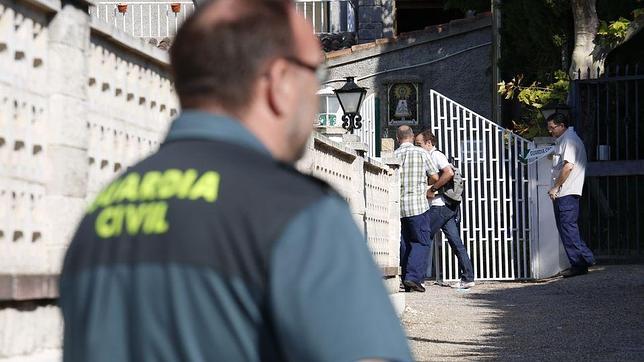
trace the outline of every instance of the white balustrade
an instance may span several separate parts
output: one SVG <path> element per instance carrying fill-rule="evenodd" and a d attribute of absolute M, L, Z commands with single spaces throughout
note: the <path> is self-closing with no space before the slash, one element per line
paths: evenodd
<path fill-rule="evenodd" d="M 91 15 L 135 37 L 144 38 L 153 38 L 157 39 L 174 36 L 182 23 L 194 12 L 195 7 L 192 1 L 167 2 L 163 1 L 156 2 L 152 1 L 108 1 L 106 2 L 97 2 L 89 10 Z M 310 21 L 315 33 L 329 33 L 355 31 L 355 12 L 349 0 L 296 0 L 295 4 L 297 11 Z"/>
<path fill-rule="evenodd" d="M 90 14 L 94 17 L 103 21 L 135 37 L 148 38 L 158 38 L 171 37 L 175 35 L 181 23 L 194 11 L 195 7 L 192 1 L 163 2 L 143 1 L 145 2 L 133 1 L 123 1 L 121 2 L 97 2 L 90 9 Z"/>

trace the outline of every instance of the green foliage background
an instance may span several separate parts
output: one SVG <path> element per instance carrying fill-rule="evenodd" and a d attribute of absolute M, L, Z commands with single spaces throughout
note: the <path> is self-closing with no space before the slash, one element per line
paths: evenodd
<path fill-rule="evenodd" d="M 504 98 L 502 125 L 528 138 L 547 135 L 544 121 L 538 109 L 549 103 L 566 103 L 569 81 L 567 74 L 574 45 L 574 21 L 570 0 L 500 0 L 498 6 L 501 12 L 501 57 L 499 65 L 503 82 L 499 84 L 499 92 Z M 618 43 L 623 37 L 635 10 L 644 7 L 644 0 L 597 0 L 596 6 L 597 14 L 600 20 L 597 41 L 607 45 Z M 490 10 L 490 0 L 447 0 L 444 7 L 463 11 L 474 10 L 478 12 Z"/>
<path fill-rule="evenodd" d="M 574 45 L 574 22 L 570 0 L 503 0 L 501 4 L 501 58 L 499 64 L 502 79 L 506 80 L 504 87 L 500 86 L 499 91 L 506 99 L 504 106 L 502 124 L 529 138 L 547 135 L 543 119 L 538 111 L 546 103 L 565 103 L 569 85 L 567 74 Z M 598 17 L 601 21 L 597 40 L 608 44 L 617 42 L 628 24 L 627 18 L 633 19 L 633 11 L 644 6 L 643 0 L 598 0 L 596 5 Z"/>

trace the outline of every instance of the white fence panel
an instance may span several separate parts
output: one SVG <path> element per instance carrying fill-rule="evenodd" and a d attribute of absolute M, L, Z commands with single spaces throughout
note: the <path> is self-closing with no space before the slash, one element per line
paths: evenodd
<path fill-rule="evenodd" d="M 90 7 L 90 15 L 107 23 L 111 24 L 115 27 L 135 37 L 148 38 L 156 38 L 173 37 L 176 33 L 179 27 L 194 10 L 194 5 L 192 1 L 159 2 L 149 1 L 140 2 L 124 1 L 120 2 L 96 2 L 94 6 Z"/>
<path fill-rule="evenodd" d="M 461 169 L 465 179 L 465 195 L 460 207 L 462 218 L 460 232 L 473 264 L 476 280 L 507 280 L 531 278 L 530 257 L 530 233 L 532 213 L 529 200 L 530 180 L 534 179 L 534 168 L 519 162 L 519 157 L 532 147 L 532 142 L 518 136 L 431 89 L 430 94 L 431 129 L 438 138 L 438 148 L 454 159 L 455 165 Z M 441 249 L 440 272 L 444 280 L 458 280 L 458 263 L 443 235 L 443 241 L 438 245 Z"/>
<path fill-rule="evenodd" d="M 376 136 L 375 137 L 376 126 L 375 95 L 372 94 L 367 96 L 363 102 L 360 109 L 360 114 L 362 117 L 362 127 L 359 129 L 354 131 L 354 133 L 360 136 L 361 142 L 366 143 L 368 146 L 367 156 L 375 157 Z"/>
<path fill-rule="evenodd" d="M 182 23 L 196 9 L 193 1 L 100 1 L 93 4 L 89 11 L 92 16 L 105 22 L 135 37 L 146 38 L 156 38 L 173 37 Z M 348 0 L 296 0 L 295 5 L 298 12 L 311 22 L 316 33 L 350 32 L 355 30 L 355 11 Z"/>

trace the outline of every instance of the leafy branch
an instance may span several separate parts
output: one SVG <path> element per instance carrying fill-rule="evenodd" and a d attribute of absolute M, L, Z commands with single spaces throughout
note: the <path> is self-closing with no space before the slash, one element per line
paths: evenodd
<path fill-rule="evenodd" d="M 545 105 L 554 103 L 557 104 L 566 102 L 569 86 L 569 79 L 567 73 L 562 70 L 555 71 L 555 82 L 542 87 L 539 82 L 534 82 L 527 86 L 522 85 L 523 75 L 519 74 L 513 78 L 508 82 L 503 81 L 498 84 L 498 93 L 508 100 L 517 99 L 523 106 L 522 112 L 520 120 L 512 120 L 512 131 L 526 138 L 532 138 L 540 136 L 544 136 L 548 135 L 543 118 L 539 110 Z"/>
<path fill-rule="evenodd" d="M 626 37 L 630 25 L 630 21 L 626 18 L 620 17 L 619 19 L 608 23 L 602 20 L 599 25 L 597 32 L 597 40 L 601 45 L 613 48 L 622 42 L 623 42 Z"/>

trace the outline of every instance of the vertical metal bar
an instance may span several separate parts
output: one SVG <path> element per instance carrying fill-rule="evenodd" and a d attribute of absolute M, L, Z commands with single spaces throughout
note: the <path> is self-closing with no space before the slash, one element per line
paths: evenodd
<path fill-rule="evenodd" d="M 445 110 L 446 112 L 445 117 L 443 120 L 442 127 L 444 139 L 443 145 L 447 144 L 447 139 L 449 136 L 449 123 L 453 115 L 455 106 L 452 100 L 446 98 L 447 101 Z M 454 279 L 454 254 L 452 249 L 450 245 L 446 242 L 446 238 L 444 236 L 441 232 L 443 242 L 443 246 L 445 247 L 447 257 L 448 273 L 448 279 Z"/>
<path fill-rule="evenodd" d="M 516 235 L 517 235 L 516 241 L 517 253 L 520 260 L 518 264 L 518 278 L 525 278 L 526 264 L 526 253 L 525 242 L 519 238 L 519 232 L 517 227 Z M 520 181 L 516 174 L 513 178 L 512 183 L 515 188 L 514 194 L 513 213 L 513 217 L 515 221 L 515 227 L 520 226 L 519 206 L 517 202 L 519 198 L 520 192 Z M 518 146 L 515 142 L 512 146 L 513 154 L 516 155 L 518 154 Z M 514 166 L 516 166 L 516 161 L 514 161 Z"/>
<path fill-rule="evenodd" d="M 152 37 L 152 4 L 149 4 L 148 7 L 148 32 L 147 37 L 150 38 Z M 141 25 L 141 31 L 143 37 L 143 25 Z M 141 23 L 143 24 L 143 19 L 141 19 Z"/>
<path fill-rule="evenodd" d="M 315 8 L 317 8 L 317 3 L 313 2 L 315 3 L 311 4 L 311 16 L 313 19 L 312 24 L 313 22 L 313 32 L 318 33 L 318 23 L 317 25 L 318 20 L 316 17 Z"/>
<path fill-rule="evenodd" d="M 436 97 L 438 101 L 437 112 L 437 128 L 441 130 L 439 137 L 441 143 L 444 139 L 444 132 L 441 121 L 444 116 L 445 110 L 445 98 L 441 95 Z M 442 279 L 445 280 L 449 279 L 447 272 L 447 266 L 448 252 L 445 241 L 440 237 L 441 245 L 441 263 Z"/>
<path fill-rule="evenodd" d="M 430 97 L 430 129 L 436 129 L 437 115 L 438 110 L 436 108 L 436 95 L 434 90 L 430 90 L 429 99 Z M 438 255 L 434 254 L 433 260 L 434 258 L 433 270 L 435 271 L 437 280 L 439 280 L 438 265 L 437 263 L 438 259 Z M 434 244 L 436 240 L 433 240 L 432 245 L 434 252 L 438 250 Z M 376 103 L 376 109 L 378 109 L 378 103 Z"/>
<path fill-rule="evenodd" d="M 502 146 L 503 138 L 498 136 L 500 131 L 493 125 L 493 132 L 490 134 L 494 140 L 495 146 L 494 153 L 495 151 L 495 156 L 493 160 L 495 175 L 492 175 L 491 179 L 494 197 L 492 204 L 493 207 L 496 211 L 495 221 L 490 225 L 499 225 L 493 228 L 494 238 L 494 245 L 492 257 L 494 262 L 493 275 L 495 279 L 499 276 L 501 261 L 501 253 L 498 249 L 501 245 L 501 239 L 500 234 L 502 233 L 503 229 L 501 222 L 500 205 L 500 189 L 499 158 L 499 151 Z"/>
<path fill-rule="evenodd" d="M 135 32 L 134 28 L 135 26 L 134 22 L 135 24 L 134 18 L 135 20 L 134 11 L 135 7 L 133 5 L 132 10 L 133 10 L 131 18 L 131 34 L 133 37 Z M 142 6 L 141 4 L 140 6 Z"/>
<path fill-rule="evenodd" d="M 477 233 L 478 210 L 476 202 L 477 202 L 479 193 L 475 193 L 475 172 L 476 166 L 471 156 L 472 152 L 470 148 L 470 143 L 474 138 L 474 130 L 476 127 L 476 118 L 471 113 L 469 116 L 468 135 L 467 139 L 463 144 L 463 161 L 467 163 L 467 167 L 468 169 L 466 178 L 468 187 L 468 205 L 469 209 L 468 222 L 468 226 L 470 234 L 474 239 L 474 243 L 473 245 L 476 252 L 472 255 L 472 259 L 476 267 L 475 272 L 475 277 L 478 278 L 482 277 L 481 263 L 476 258 L 481 252 L 481 240 Z M 473 198 L 476 194 L 476 200 Z"/>
<path fill-rule="evenodd" d="M 639 103 L 635 108 L 635 159 L 639 159 L 640 152 L 639 141 L 640 137 L 639 122 Z M 636 79 L 634 82 L 635 94 L 634 98 L 636 102 L 639 102 L 639 84 L 639 80 Z M 639 63 L 635 65 L 635 74 L 639 76 Z M 638 240 L 640 240 L 639 237 L 638 235 Z"/>
<path fill-rule="evenodd" d="M 490 267 L 490 257 L 493 241 L 490 239 L 491 235 L 491 221 L 490 209 L 492 205 L 490 196 L 491 196 L 490 186 L 488 182 L 489 181 L 488 166 L 482 168 L 483 174 L 482 176 L 484 188 L 485 202 L 486 206 L 484 214 L 485 235 L 486 241 L 486 251 L 485 255 L 486 265 L 486 278 L 491 278 Z M 483 135 L 482 139 L 484 140 L 483 144 L 489 144 L 490 139 L 489 126 L 481 119 L 483 127 Z M 485 148 L 485 145 L 483 148 L 484 155 L 483 156 L 486 163 L 489 158 L 489 147 Z"/>
<path fill-rule="evenodd" d="M 610 82 L 608 77 L 606 78 L 605 87 L 606 92 L 605 99 L 605 113 L 606 117 L 605 122 L 605 131 L 607 139 L 606 144 L 612 146 L 611 142 L 610 131 Z M 601 220 L 602 224 L 605 224 L 607 232 L 606 235 L 602 235 L 602 239 L 606 240 L 606 249 L 610 254 L 611 244 L 609 238 L 612 234 L 610 232 L 610 228 L 609 217 Z M 610 207 L 608 196 L 608 177 L 601 177 L 600 180 L 603 180 L 606 187 L 606 200 L 608 203 L 608 207 Z M 604 230 L 604 228 L 600 228 L 600 230 Z M 598 85 L 598 92 L 599 90 L 599 83 Z M 608 65 L 606 69 L 609 69 Z"/>
<path fill-rule="evenodd" d="M 176 33 L 178 29 L 178 15 L 177 13 L 173 13 L 174 15 L 174 33 L 170 33 L 172 34 L 176 34 Z M 170 36 L 170 35 L 171 34 L 167 35 Z"/>
<path fill-rule="evenodd" d="M 353 7 L 349 1 L 346 2 L 347 6 L 347 22 L 346 20 L 347 26 L 347 31 L 352 32 L 356 31 L 355 26 L 355 11 Z"/>
<path fill-rule="evenodd" d="M 634 91 L 635 95 L 634 99 L 636 103 L 635 107 L 635 128 L 636 126 L 635 135 L 635 159 L 640 159 L 640 153 L 639 140 L 640 136 L 639 123 L 640 122 L 639 117 L 640 100 L 639 95 L 639 84 L 642 78 L 634 80 Z M 642 225 L 639 221 L 642 220 L 640 213 L 640 208 L 636 206 L 636 219 L 638 222 L 636 226 L 637 253 L 637 254 L 641 256 L 641 248 L 643 241 L 640 232 Z M 636 202 L 640 203 L 640 191 L 642 183 L 640 182 L 636 182 L 635 185 L 636 190 L 635 191 L 636 196 L 635 197 Z M 634 74 L 639 76 L 639 62 L 635 66 Z M 642 178 L 641 174 L 640 176 L 636 176 L 636 180 Z"/>
<path fill-rule="evenodd" d="M 472 158 L 475 163 L 476 169 L 476 177 L 474 180 L 477 186 L 477 209 L 476 211 L 478 218 L 479 258 L 479 267 L 481 278 L 486 278 L 487 276 L 484 272 L 484 267 L 483 256 L 485 248 L 484 247 L 484 233 L 486 233 L 483 216 L 484 202 L 482 190 L 482 180 L 483 182 L 481 167 L 481 161 L 479 157 L 480 153 L 480 145 L 483 134 L 483 126 L 478 116 L 475 116 L 476 131 L 476 135 L 474 139 L 476 146 L 472 148 L 472 144 L 469 145 L 470 151 L 474 148 L 475 152 Z"/>
<path fill-rule="evenodd" d="M 144 37 L 143 30 L 143 5 L 141 5 L 140 18 L 140 37 Z M 150 15 L 151 9 L 151 5 L 148 5 L 149 13 L 148 15 Z M 151 21 L 150 18 L 149 21 Z"/>
<path fill-rule="evenodd" d="M 508 184 L 507 193 L 508 202 L 505 203 L 506 211 L 509 215 L 507 216 L 508 226 L 508 236 L 510 238 L 510 277 L 515 278 L 521 275 L 519 266 L 520 262 L 519 252 L 518 248 L 521 242 L 520 238 L 518 216 L 515 209 L 518 197 L 518 192 L 520 188 L 516 180 L 521 178 L 515 167 L 516 165 L 515 159 L 519 156 L 514 152 L 514 147 L 517 138 L 512 132 L 509 136 L 507 151 L 508 155 L 504 162 L 509 169 L 505 174 L 507 178 L 506 183 Z"/>
<path fill-rule="evenodd" d="M 606 129 L 609 121 L 608 118 L 608 91 L 609 93 L 608 84 L 608 71 L 606 71 L 603 84 L 599 82 L 593 85 L 587 84 L 589 95 L 592 89 L 595 89 L 597 104 L 596 103 L 597 110 L 598 124 L 596 132 L 603 135 L 602 137 L 603 141 L 598 142 L 598 145 L 604 142 L 608 145 L 608 139 L 607 132 L 600 132 L 601 126 L 604 125 L 603 129 Z M 603 234 L 603 224 L 604 220 L 601 216 L 600 210 L 596 209 L 595 212 L 596 219 L 595 224 L 597 228 L 597 233 L 599 241 L 600 249 L 604 250 L 606 246 L 606 239 Z M 596 177 L 595 180 L 599 191 L 603 198 L 602 177 Z M 605 110 L 603 110 L 604 114 L 604 118 L 601 123 L 599 120 L 603 111 L 601 110 L 602 103 L 604 103 Z M 590 151 L 594 154 L 593 158 L 597 159 L 596 154 L 596 149 Z M 602 101 L 602 96 L 601 91 L 604 90 L 605 94 L 604 93 L 605 102 Z"/>
<path fill-rule="evenodd" d="M 458 123 L 456 126 L 457 130 L 456 137 L 450 146 L 451 149 L 450 154 L 454 159 L 462 173 L 463 170 L 463 164 L 462 157 L 459 153 L 459 146 L 465 137 L 464 135 L 466 128 L 471 122 L 472 112 L 464 108 Z M 469 222 L 469 218 L 467 218 L 468 213 L 466 211 L 467 203 L 464 199 L 459 206 L 461 214 L 461 219 L 459 227 L 459 233 L 467 251 L 468 255 L 472 255 L 472 244 L 471 231 L 466 226 Z"/>
<path fill-rule="evenodd" d="M 611 146 L 610 131 L 610 101 L 609 97 L 610 91 L 610 82 L 608 76 L 605 79 L 605 87 L 606 91 L 605 98 L 605 115 L 604 126 L 606 137 L 606 144 Z M 599 83 L 597 83 L 597 89 L 599 92 Z M 607 65 L 607 70 L 609 67 Z M 608 74 L 608 71 L 605 73 Z"/>
<path fill-rule="evenodd" d="M 619 95 L 620 81 L 616 79 L 615 82 L 615 106 L 616 110 L 615 127 L 615 159 L 620 161 L 619 137 L 620 132 L 619 128 L 620 120 L 620 102 L 619 104 L 620 99 Z M 620 77 L 619 76 L 620 67 L 618 63 L 616 66 L 616 77 Z"/>
<path fill-rule="evenodd" d="M 328 8 L 330 7 L 330 3 L 331 2 L 328 1 L 321 3 L 321 10 L 320 8 L 321 13 L 320 18 L 321 16 L 321 26 L 322 32 L 330 32 L 328 31 L 330 30 L 326 29 L 328 22 L 326 16 L 327 18 L 328 12 Z"/>
<path fill-rule="evenodd" d="M 629 102 L 630 98 L 629 85 L 629 80 L 624 80 L 624 92 L 625 106 L 624 113 L 626 121 L 624 125 L 625 129 L 624 135 L 625 135 L 625 151 L 624 160 L 630 160 L 629 153 L 629 143 L 630 135 L 629 128 L 630 112 Z M 629 68 L 628 63 L 625 68 L 625 76 L 629 76 Z"/>
<path fill-rule="evenodd" d="M 521 213 L 521 233 L 523 244 L 524 249 L 524 253 L 530 250 L 528 227 L 529 221 L 528 215 L 526 210 L 529 208 L 527 197 L 528 192 L 527 190 L 528 184 L 528 180 L 524 177 L 523 172 L 520 173 L 521 191 L 522 191 L 521 204 L 522 208 Z M 524 262 L 524 273 L 523 277 L 527 279 L 530 275 L 530 258 L 528 254 L 523 254 L 526 256 Z M 518 160 L 519 153 L 516 153 L 514 160 L 515 167 L 518 169 L 522 167 Z M 516 142 L 517 148 L 520 142 Z"/>
<path fill-rule="evenodd" d="M 509 221 L 507 205 L 508 200 L 507 187 L 510 183 L 511 169 L 507 163 L 505 148 L 505 145 L 502 149 L 500 161 L 502 166 L 503 180 L 501 183 L 501 194 L 500 196 L 502 201 L 501 208 L 504 232 L 503 235 L 503 247 L 505 278 L 511 278 L 511 266 L 509 257 L 508 242 L 512 226 Z M 507 147 L 509 148 L 513 138 L 510 132 L 508 139 L 508 143 Z"/>
<path fill-rule="evenodd" d="M 462 115 L 463 109 L 464 108 L 454 103 L 454 108 L 452 108 L 452 113 L 449 119 L 449 125 L 448 130 L 450 138 L 449 148 L 452 149 L 455 142 L 455 135 L 457 127 L 458 121 Z M 457 260 L 455 256 L 452 257 L 455 266 L 456 276 L 458 278 L 459 269 Z M 442 148 L 445 150 L 448 148 L 444 147 Z M 453 155 L 453 153 L 450 154 Z M 448 145 L 443 145 L 446 146 Z"/>
<path fill-rule="evenodd" d="M 598 150 L 598 145 L 602 144 L 600 139 L 602 133 L 604 133 L 599 131 L 602 129 L 600 119 L 600 106 L 601 102 L 600 97 L 600 91 L 599 93 L 600 87 L 598 82 L 595 88 L 596 88 L 595 97 L 595 128 L 594 132 L 596 133 L 596 138 L 597 140 L 595 146 L 595 150 Z M 590 84 L 586 84 L 587 92 L 587 106 L 588 111 L 587 113 L 589 117 L 590 115 L 591 95 L 591 91 L 592 85 Z M 596 156 L 597 152 L 594 152 L 591 159 L 595 160 L 599 157 Z M 592 152 L 594 150 L 589 150 Z"/>
<path fill-rule="evenodd" d="M 501 229 L 499 235 L 499 242 L 500 256 L 499 265 L 503 265 L 499 270 L 500 276 L 505 279 L 509 277 L 507 242 L 508 240 L 508 220 L 506 210 L 506 185 L 508 182 L 508 174 L 510 170 L 505 161 L 505 151 L 506 147 L 504 138 L 503 129 L 499 128 L 501 143 L 497 156 L 498 160 L 497 173 L 497 189 L 498 197 L 497 216 L 501 224 Z M 507 147 L 511 144 L 512 136 L 509 134 Z"/>
<path fill-rule="evenodd" d="M 638 221 L 635 226 L 636 228 L 637 251 L 637 253 L 639 256 L 641 251 L 641 246 L 643 242 L 640 233 L 640 229 L 642 228 L 640 220 L 642 220 L 640 214 L 640 209 L 639 207 L 635 207 L 636 213 L 636 220 Z M 635 182 L 635 201 L 638 202 L 640 201 L 640 191 L 642 183 L 640 182 Z M 641 174 L 640 176 L 636 176 L 636 180 L 638 178 L 642 178 Z"/>
<path fill-rule="evenodd" d="M 451 251 L 448 246 L 445 240 L 441 237 L 442 263 L 442 272 L 443 280 L 447 280 L 451 279 L 451 274 L 448 274 L 448 262 L 451 255 Z M 446 116 L 447 110 L 447 102 L 446 98 L 441 95 L 440 98 L 440 104 L 439 108 L 440 114 L 439 121 L 441 133 L 441 142 L 444 142 L 445 138 L 445 129 L 443 121 Z"/>

